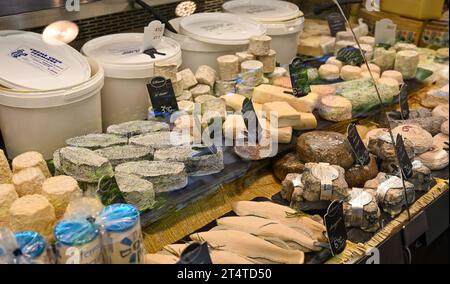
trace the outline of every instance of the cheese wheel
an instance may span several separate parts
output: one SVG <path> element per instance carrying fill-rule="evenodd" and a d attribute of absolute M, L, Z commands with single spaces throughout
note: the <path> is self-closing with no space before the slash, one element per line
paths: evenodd
<path fill-rule="evenodd" d="M 248 52 L 256 56 L 262 56 L 270 54 L 272 38 L 269 36 L 264 36 L 266 35 L 263 36 L 254 36 L 250 38 L 250 40 Z"/>
<path fill-rule="evenodd" d="M 197 80 L 199 84 L 202 84 L 207 85 L 211 87 L 213 87 L 216 80 L 216 71 L 212 68 L 206 65 L 203 65 L 199 67 L 195 74 Z"/>
<path fill-rule="evenodd" d="M 403 75 L 399 71 L 393 70 L 389 70 L 382 73 L 382 78 L 389 78 L 394 79 L 399 83 L 397 84 L 402 85 L 404 84 Z"/>
<path fill-rule="evenodd" d="M 446 121 L 441 127 L 441 132 L 444 134 L 449 135 L 449 121 Z"/>
<path fill-rule="evenodd" d="M 198 83 L 194 73 L 193 73 L 191 69 L 186 69 L 179 72 L 178 71 L 178 75 L 180 75 L 182 79 L 182 85 L 184 90 L 187 90 L 197 85 Z"/>
<path fill-rule="evenodd" d="M 441 133 L 433 137 L 433 145 L 438 148 L 441 149 L 443 149 L 448 148 L 449 138 L 449 136 L 445 134 Z"/>
<path fill-rule="evenodd" d="M 445 117 L 448 121 L 449 117 L 449 105 L 439 105 L 441 106 L 437 106 L 432 112 L 432 116 L 435 117 Z"/>
<path fill-rule="evenodd" d="M 12 181 L 12 172 L 9 165 L 8 161 L 3 151 L 3 150 L 0 149 L 0 184 L 10 184 Z"/>
<path fill-rule="evenodd" d="M 32 168 L 27 168 L 17 173 L 13 174 L 12 181 L 14 185 L 19 196 L 22 197 L 26 195 L 41 194 L 42 190 L 42 185 L 46 178 L 40 169 L 36 167 Z"/>
<path fill-rule="evenodd" d="M 372 59 L 374 54 L 373 47 L 371 45 L 367 44 L 360 44 L 360 46 L 359 47 L 356 43 L 353 47 L 357 48 L 361 48 L 362 52 L 363 51 L 367 61 L 373 60 Z"/>
<path fill-rule="evenodd" d="M 227 107 L 227 108 L 237 112 L 240 111 L 242 111 L 243 104 L 246 98 L 247 97 L 237 94 L 228 94 L 230 95 L 226 95 L 219 97 L 223 100 L 224 100 Z"/>
<path fill-rule="evenodd" d="M 339 51 L 343 48 L 347 47 L 351 46 L 350 47 L 354 46 L 356 42 L 354 41 L 342 40 L 340 41 L 336 41 L 335 46 L 335 54 L 337 55 Z"/>
<path fill-rule="evenodd" d="M 334 122 L 339 122 L 353 119 L 352 118 L 352 103 L 347 99 L 343 97 L 339 96 L 325 96 L 320 101 L 319 110 L 319 114 L 323 119 Z"/>
<path fill-rule="evenodd" d="M 207 95 L 211 95 L 211 87 L 208 85 L 200 84 L 190 90 L 193 98 L 194 98 L 194 100 L 198 97 Z"/>
<path fill-rule="evenodd" d="M 385 49 L 381 47 L 380 48 L 376 48 L 374 52 L 374 57 L 373 62 L 380 67 L 382 71 L 391 70 L 395 67 L 394 66 L 396 58 L 396 51 L 392 49 L 388 50 Z"/>
<path fill-rule="evenodd" d="M 448 167 L 449 163 L 449 153 L 446 151 L 437 147 L 433 147 L 431 150 L 425 153 L 421 154 L 418 158 L 423 164 L 425 166 L 431 170 L 435 171 L 442 170 Z"/>
<path fill-rule="evenodd" d="M 64 214 L 66 210 L 68 205 L 73 198 L 81 196 L 82 193 L 78 185 L 78 183 L 74 178 L 67 176 L 57 176 L 47 179 L 42 185 L 42 195 L 46 197 L 55 209 L 56 218 L 61 218 Z"/>
<path fill-rule="evenodd" d="M 9 211 L 10 215 L 10 225 L 14 232 L 25 232 L 30 231 L 39 233 L 48 239 L 52 238 L 53 228 L 56 221 L 55 211 L 48 199 L 41 195 L 27 195 L 16 200 L 11 206 Z"/>
<path fill-rule="evenodd" d="M 221 80 L 223 80 L 228 81 L 237 79 L 237 76 L 239 72 L 239 59 L 237 56 L 233 55 L 226 55 L 217 58 L 219 73 Z"/>
<path fill-rule="evenodd" d="M 359 79 L 361 76 L 362 71 L 361 68 L 356 66 L 346 65 L 347 66 L 343 66 L 340 73 L 340 78 L 345 81 L 349 81 Z"/>
<path fill-rule="evenodd" d="M 372 76 L 375 80 L 380 79 L 380 74 L 378 73 L 372 72 L 372 74 L 368 71 L 365 71 L 361 72 L 361 78 L 372 78 Z"/>
<path fill-rule="evenodd" d="M 251 60 L 255 60 L 256 58 L 256 56 L 250 53 L 246 52 L 239 52 L 235 54 L 238 58 L 239 59 L 239 63 L 241 63 L 245 61 Z"/>
<path fill-rule="evenodd" d="M 274 50 L 270 50 L 269 54 L 262 56 L 258 56 L 258 61 L 262 62 L 264 67 L 263 68 L 264 73 L 271 73 L 275 71 L 277 60 L 276 61 L 277 52 Z"/>
<path fill-rule="evenodd" d="M 38 167 L 47 178 L 51 176 L 51 175 L 46 162 L 42 154 L 41 154 L 37 152 L 29 152 L 22 154 L 13 159 L 12 164 L 13 172 L 16 173 L 22 170 L 27 168 Z"/>
<path fill-rule="evenodd" d="M 173 81 L 172 82 L 177 80 L 177 71 L 178 67 L 177 64 L 173 63 L 155 63 L 155 76 L 161 76 L 165 78 L 165 79 L 169 79 Z"/>
<path fill-rule="evenodd" d="M 282 77 L 281 77 L 274 79 L 272 84 L 275 86 L 276 86 L 288 89 L 292 89 L 292 87 L 291 78 L 286 76 Z"/>
<path fill-rule="evenodd" d="M 338 67 L 340 70 L 343 66 L 343 62 L 339 61 L 341 60 L 336 59 L 336 57 L 330 57 L 326 62 L 326 64 L 329 64 L 334 65 Z"/>
<path fill-rule="evenodd" d="M 405 138 L 413 143 L 416 154 L 422 154 L 428 151 L 431 147 L 433 143 L 433 139 L 432 135 L 417 125 L 406 124 L 398 127 L 393 130 L 394 135 L 400 134 L 404 138 Z"/>
<path fill-rule="evenodd" d="M 327 64 L 323 64 L 319 69 L 319 74 L 320 78 L 324 80 L 333 81 L 339 79 L 340 73 L 340 68 L 335 65 Z"/>
<path fill-rule="evenodd" d="M 339 31 L 336 35 L 336 41 L 355 41 L 355 39 L 352 32 L 350 31 Z"/>
<path fill-rule="evenodd" d="M 19 198 L 17 193 L 13 185 L 11 184 L 0 184 L 0 228 L 5 227 L 9 227 L 9 210 L 12 204 Z"/>
<path fill-rule="evenodd" d="M 364 36 L 359 38 L 359 42 L 362 44 L 366 44 L 369 45 L 373 47 L 375 46 L 375 38 L 371 36 Z"/>
<path fill-rule="evenodd" d="M 313 93 L 315 93 L 322 97 L 326 96 L 335 95 L 336 95 L 336 87 L 332 85 L 312 85 L 310 86 L 312 94 Z"/>
<path fill-rule="evenodd" d="M 381 74 L 381 68 L 378 66 L 374 64 L 370 63 L 368 64 L 370 68 L 370 71 L 371 69 L 372 73 L 376 73 Z M 361 67 L 361 69 L 364 73 L 364 71 L 368 71 L 368 68 L 366 64 L 362 64 Z"/>
<path fill-rule="evenodd" d="M 401 72 L 405 80 L 406 79 L 411 79 L 415 77 L 419 65 L 420 57 L 419 53 L 417 51 L 409 50 L 405 50 L 397 53 L 395 63 L 395 70 Z"/>

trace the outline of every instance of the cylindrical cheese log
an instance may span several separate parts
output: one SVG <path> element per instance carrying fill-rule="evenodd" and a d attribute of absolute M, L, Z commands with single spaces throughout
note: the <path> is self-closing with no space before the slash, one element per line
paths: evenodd
<path fill-rule="evenodd" d="M 330 57 L 326 62 L 326 64 L 329 64 L 334 65 L 338 67 L 340 70 L 343 66 L 343 62 L 339 61 L 341 60 L 336 59 L 336 57 L 332 56 L 334 57 Z"/>
<path fill-rule="evenodd" d="M 311 92 L 317 94 L 321 97 L 333 95 L 336 95 L 336 87 L 332 85 L 311 85 Z"/>
<path fill-rule="evenodd" d="M 350 31 L 341 31 L 336 34 L 336 41 L 355 41 L 355 39 L 352 32 Z"/>
<path fill-rule="evenodd" d="M 173 63 L 168 63 L 170 64 L 164 63 L 156 63 L 155 66 L 155 75 L 164 77 L 166 79 L 170 79 L 172 82 L 177 80 L 177 76 L 176 78 L 177 72 L 177 68 L 178 70 L 177 64 Z"/>
<path fill-rule="evenodd" d="M 250 40 L 248 52 L 256 56 L 261 56 L 268 55 L 270 52 L 271 48 L 271 44 L 272 38 L 268 36 L 255 36 L 250 38 Z"/>
<path fill-rule="evenodd" d="M 363 71 L 361 74 L 361 78 L 372 78 L 373 75 L 373 77 L 375 80 L 380 79 L 380 74 L 378 73 L 372 72 L 372 75 L 371 75 L 369 71 Z"/>
<path fill-rule="evenodd" d="M 373 47 L 375 46 L 375 38 L 370 36 L 364 36 L 359 38 L 359 42 L 362 44 L 367 44 Z"/>
<path fill-rule="evenodd" d="M 41 194 L 42 190 L 42 185 L 46 178 L 40 169 L 36 167 L 32 168 L 28 168 L 14 174 L 12 178 L 13 183 L 19 196 L 22 197 L 26 195 Z"/>
<path fill-rule="evenodd" d="M 320 101 L 319 110 L 319 114 L 323 119 L 334 122 L 339 122 L 353 119 L 352 118 L 352 103 L 347 99 L 343 97 L 339 96 L 325 96 Z"/>
<path fill-rule="evenodd" d="M 369 67 L 372 72 L 372 73 L 376 73 L 381 74 L 381 68 L 378 66 L 374 64 L 368 63 Z M 361 67 L 361 69 L 364 73 L 364 71 L 368 71 L 368 68 L 366 64 L 362 64 Z"/>
<path fill-rule="evenodd" d="M 192 97 L 193 97 L 195 101 L 195 99 L 200 96 L 209 95 L 211 94 L 211 87 L 208 85 L 198 84 L 200 85 L 198 85 L 192 89 L 191 90 Z"/>
<path fill-rule="evenodd" d="M 41 154 L 37 152 L 29 152 L 22 154 L 13 159 L 12 164 L 13 172 L 16 173 L 22 170 L 27 168 L 38 167 L 47 178 L 52 176 L 51 175 L 46 162 L 42 154 Z"/>
<path fill-rule="evenodd" d="M 338 66 L 329 64 L 323 64 L 319 69 L 319 74 L 320 78 L 324 80 L 333 81 L 339 79 L 340 75 L 340 70 Z"/>
<path fill-rule="evenodd" d="M 8 161 L 3 151 L 3 150 L 0 149 L 0 184 L 10 184 L 12 181 L 12 172 L 9 165 Z"/>
<path fill-rule="evenodd" d="M 240 63 L 241 63 L 245 61 L 251 60 L 255 60 L 256 58 L 256 56 L 250 53 L 246 52 L 240 52 L 236 53 L 237 58 L 238 56 L 239 62 Z"/>
<path fill-rule="evenodd" d="M 404 79 L 410 79 L 414 78 L 417 72 L 418 67 L 420 59 L 420 54 L 416 51 L 409 50 L 405 50 L 397 53 L 395 64 L 395 70 L 399 71 L 403 75 Z"/>
<path fill-rule="evenodd" d="M 394 66 L 396 58 L 396 51 L 391 49 L 389 50 L 383 49 L 385 48 L 380 47 L 375 49 L 373 62 L 380 67 L 382 71 L 391 70 L 395 67 Z"/>
<path fill-rule="evenodd" d="M 11 184 L 0 184 L 0 228 L 5 227 L 9 227 L 9 210 L 12 204 L 19 198 L 17 193 L 13 185 Z"/>
<path fill-rule="evenodd" d="M 342 68 L 340 74 L 340 78 L 345 81 L 355 80 L 360 78 L 361 76 L 362 71 L 360 67 L 348 65 L 347 65 L 343 67 Z"/>
<path fill-rule="evenodd" d="M 404 84 L 403 75 L 398 71 L 393 70 L 389 70 L 384 72 L 383 73 L 381 78 L 389 78 L 394 79 L 399 83 L 397 84 L 402 85 Z"/>
<path fill-rule="evenodd" d="M 264 69 L 263 67 L 264 73 L 271 73 L 275 71 L 276 65 L 277 54 L 275 50 L 270 50 L 269 54 L 268 54 L 264 56 L 258 56 L 258 61 L 260 61 L 263 63 Z"/>
<path fill-rule="evenodd" d="M 241 64 L 241 72 L 242 72 L 239 77 L 240 83 L 247 86 L 252 87 L 258 86 L 258 85 L 262 84 L 264 71 L 263 72 L 264 67 L 263 63 L 259 61 L 255 60 L 249 60 L 251 61 L 246 61 Z"/>
<path fill-rule="evenodd" d="M 220 97 L 225 95 L 232 94 L 236 93 L 236 81 L 224 81 L 220 80 L 222 81 L 216 81 L 215 88 L 215 96 Z"/>
<path fill-rule="evenodd" d="M 226 55 L 217 58 L 219 73 L 221 80 L 230 81 L 230 80 L 234 80 L 236 79 L 238 74 L 239 74 L 239 59 L 237 56 L 233 55 Z"/>
<path fill-rule="evenodd" d="M 199 67 L 195 75 L 197 80 L 199 84 L 210 85 L 208 86 L 213 87 L 216 80 L 216 73 L 214 69 L 208 66 L 204 65 L 203 65 Z"/>
<path fill-rule="evenodd" d="M 23 232 L 30 231 L 39 233 L 48 239 L 52 238 L 53 227 L 56 221 L 55 211 L 48 199 L 41 195 L 28 195 L 18 199 L 12 204 L 9 212 L 10 214 L 10 227 L 16 232 Z"/>
<path fill-rule="evenodd" d="M 335 46 L 335 54 L 336 54 L 343 48 L 347 47 L 351 46 L 350 47 L 354 45 L 355 43 L 355 41 L 352 41 L 342 40 L 340 41 L 336 41 Z"/>
<path fill-rule="evenodd" d="M 193 73 L 191 69 L 186 69 L 179 72 L 178 71 L 178 75 L 180 75 L 182 79 L 183 90 L 187 90 L 197 85 L 198 83 L 194 73 Z"/>
<path fill-rule="evenodd" d="M 55 213 L 57 218 L 61 218 L 64 214 L 68 205 L 72 199 L 76 197 L 81 196 L 81 191 L 78 185 L 78 183 L 74 178 L 67 176 L 57 176 L 48 179 L 43 183 L 42 188 L 42 195 L 48 199 L 55 209 Z"/>

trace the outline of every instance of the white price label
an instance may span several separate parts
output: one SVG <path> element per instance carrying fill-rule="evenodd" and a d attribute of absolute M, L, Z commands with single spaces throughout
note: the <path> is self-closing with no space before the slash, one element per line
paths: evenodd
<path fill-rule="evenodd" d="M 144 30 L 144 36 L 142 50 L 143 51 L 153 48 L 157 48 L 157 47 L 160 43 L 162 40 L 165 28 L 165 24 L 163 24 L 159 21 L 152 21 Z"/>

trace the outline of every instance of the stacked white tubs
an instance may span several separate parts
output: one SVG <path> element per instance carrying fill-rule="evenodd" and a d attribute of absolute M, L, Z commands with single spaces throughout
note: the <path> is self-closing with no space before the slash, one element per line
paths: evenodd
<path fill-rule="evenodd" d="M 44 42 L 39 34 L 17 31 L 2 31 L 0 35 L 1 66 L 0 77 L 0 119 L 0 127 L 9 159 L 24 152 L 31 151 L 37 151 L 43 154 L 46 159 L 52 159 L 53 151 L 65 145 L 65 140 L 72 137 L 102 131 L 100 91 L 104 82 L 104 71 L 93 61 L 89 61 L 75 50 L 65 44 L 51 45 Z"/>
<path fill-rule="evenodd" d="M 289 2 L 272 0 L 235 0 L 226 2 L 223 6 L 224 11 L 230 13 L 237 15 L 244 16 L 250 19 L 257 21 L 262 24 L 267 28 L 267 34 L 273 38 L 272 47 L 277 53 L 277 61 L 282 64 L 290 64 L 292 60 L 297 55 L 299 35 L 303 29 L 304 23 L 304 15 L 295 4 Z"/>
<path fill-rule="evenodd" d="M 157 51 L 166 55 L 156 55 L 154 58 L 142 52 L 143 38 L 143 34 L 137 33 L 125 33 L 105 36 L 90 41 L 83 46 L 82 53 L 88 57 L 96 60 L 105 69 L 105 83 L 102 93 L 102 106 L 103 130 L 112 125 L 135 120 L 143 120 L 147 118 L 148 114 L 148 110 L 151 104 L 149 94 L 147 88 L 150 78 L 154 77 L 154 67 L 156 63 L 181 65 L 182 61 L 180 45 L 175 41 L 164 36 L 158 48 L 156 46 Z"/>

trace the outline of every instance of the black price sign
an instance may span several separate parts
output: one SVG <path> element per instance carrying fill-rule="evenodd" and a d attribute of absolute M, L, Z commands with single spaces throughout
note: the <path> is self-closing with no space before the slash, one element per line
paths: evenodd
<path fill-rule="evenodd" d="M 402 87 L 399 98 L 400 107 L 401 111 L 400 110 L 402 120 L 408 120 L 410 117 L 410 109 L 408 101 L 408 95 L 407 86 L 406 84 Z"/>
<path fill-rule="evenodd" d="M 413 166 L 411 160 L 408 155 L 405 146 L 403 138 L 401 135 L 397 135 L 396 145 L 396 153 L 399 160 L 401 172 L 403 175 L 404 179 L 409 179 L 413 177 Z"/>
<path fill-rule="evenodd" d="M 293 91 L 293 95 L 296 97 L 304 97 L 308 95 L 311 91 L 309 82 L 308 73 L 307 67 L 303 60 L 299 58 L 295 58 L 289 66 L 290 77 Z"/>
<path fill-rule="evenodd" d="M 154 77 L 151 81 L 147 86 L 154 112 L 156 117 L 165 117 L 179 111 L 179 109 L 174 90 L 172 84 L 171 80 L 167 80 L 163 77 Z"/>
<path fill-rule="evenodd" d="M 347 243 L 348 238 L 345 224 L 345 220 L 343 208 L 343 201 L 334 201 L 330 205 L 324 218 L 325 223 L 331 251 L 334 256 L 341 254 L 345 250 Z"/>
<path fill-rule="evenodd" d="M 328 23 L 330 31 L 332 37 L 335 37 L 338 32 L 342 31 L 346 31 L 346 22 L 342 15 L 340 13 L 334 12 L 336 13 L 331 13 L 327 18 Z"/>
<path fill-rule="evenodd" d="M 358 132 L 355 124 L 350 124 L 348 128 L 348 137 L 347 137 L 350 145 L 355 155 L 357 161 L 360 165 L 365 166 L 369 164 L 370 162 L 370 155 L 368 150 L 360 136 Z"/>
<path fill-rule="evenodd" d="M 199 244 L 201 243 L 194 243 L 190 245 L 181 253 L 180 260 L 177 264 L 188 265 L 209 265 L 213 264 L 209 253 L 209 249 L 207 243 Z"/>
<path fill-rule="evenodd" d="M 248 140 L 249 142 L 257 144 L 261 139 L 261 137 L 263 130 L 261 126 L 257 115 L 253 105 L 252 101 L 247 98 L 243 101 L 242 112 L 243 115 L 245 124 L 248 131 Z"/>

